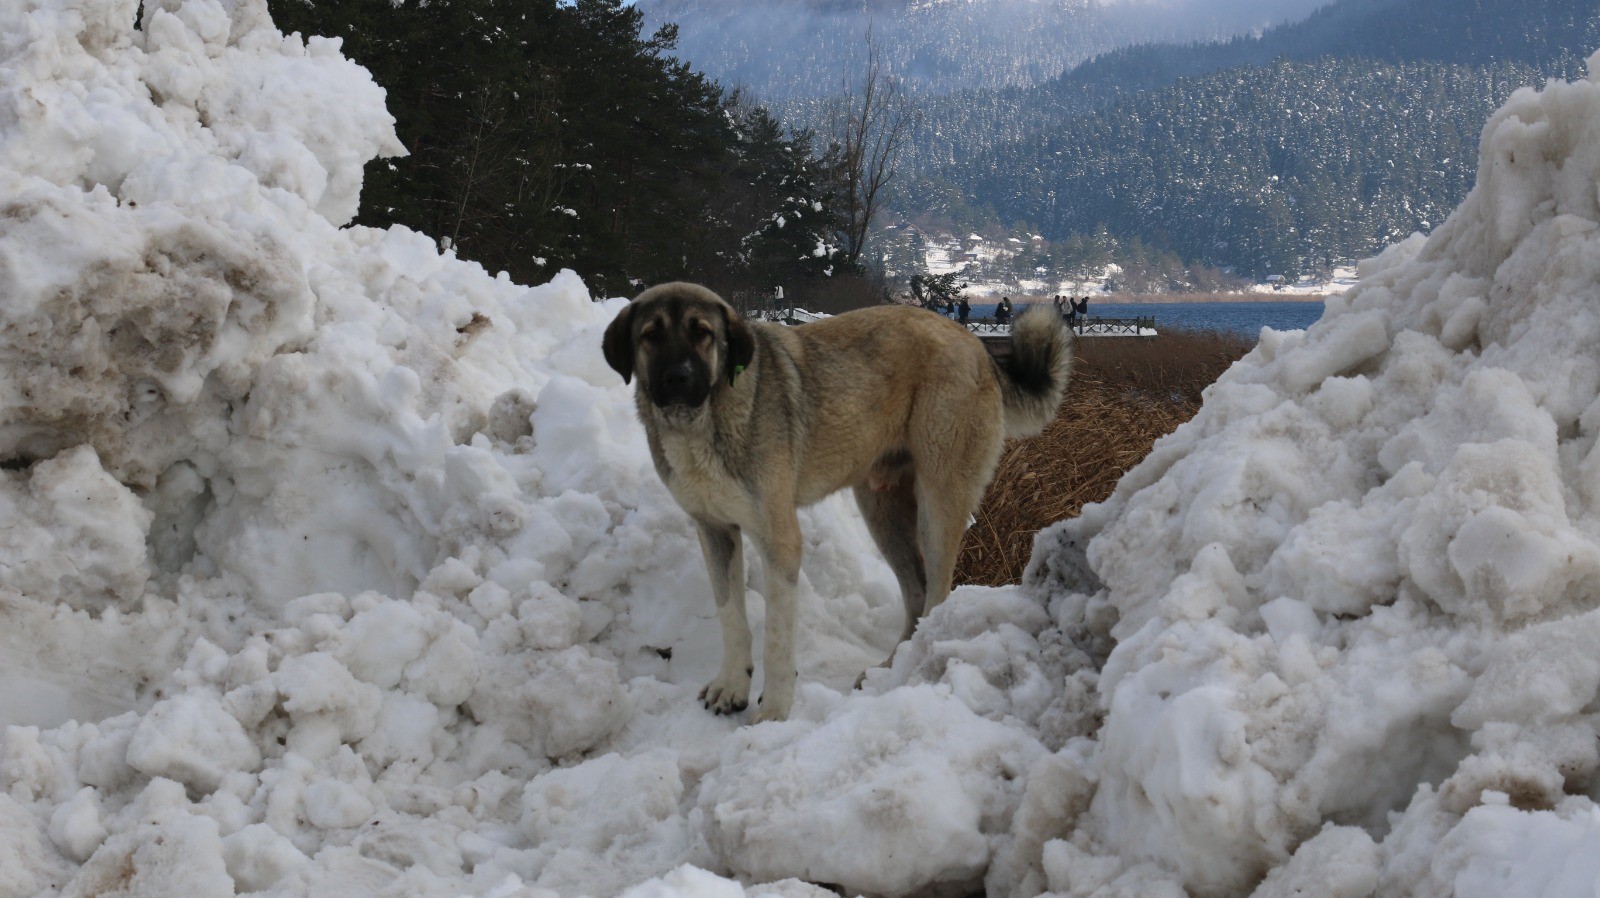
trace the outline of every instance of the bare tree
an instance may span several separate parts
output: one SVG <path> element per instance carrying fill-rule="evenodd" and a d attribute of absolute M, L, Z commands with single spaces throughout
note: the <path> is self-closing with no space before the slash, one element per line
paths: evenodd
<path fill-rule="evenodd" d="M 470 256 L 488 265 L 511 266 L 528 252 L 531 219 L 553 218 L 565 212 L 559 200 L 571 176 L 571 167 L 561 163 L 559 103 L 548 79 L 534 75 L 524 79 L 516 91 L 488 79 L 467 95 L 453 98 L 466 112 L 459 131 L 447 135 L 450 151 L 447 169 L 440 178 L 436 228 L 454 247 L 469 247 Z"/>
<path fill-rule="evenodd" d="M 905 93 L 901 82 L 887 71 L 870 28 L 866 35 L 866 63 L 859 73 L 848 72 L 843 76 L 841 93 L 830 103 L 826 123 L 834 175 L 845 218 L 843 235 L 845 261 L 854 268 L 862 254 L 870 225 L 882 202 L 882 191 L 894 178 L 900 154 L 917 121 L 917 110 Z"/>

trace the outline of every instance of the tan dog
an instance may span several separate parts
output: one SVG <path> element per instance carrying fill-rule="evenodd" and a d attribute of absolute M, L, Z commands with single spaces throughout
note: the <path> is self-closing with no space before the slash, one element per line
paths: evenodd
<path fill-rule="evenodd" d="M 797 327 L 749 322 L 714 293 L 693 283 L 665 283 L 642 292 L 607 328 L 602 345 L 607 362 L 628 382 L 637 375 L 636 402 L 657 471 L 674 497 L 696 523 L 722 627 L 724 651 L 720 672 L 699 696 L 716 713 L 734 713 L 747 707 L 752 677 L 751 635 L 745 612 L 742 534 L 748 534 L 766 562 L 765 687 L 756 721 L 785 719 L 797 685 L 794 652 L 797 583 L 802 543 L 796 509 L 851 486 L 872 536 L 899 580 L 907 613 L 901 641 L 910 637 L 919 618 L 946 599 L 963 533 L 992 476 L 1006 438 L 1036 434 L 1054 417 L 1066 385 L 1072 357 L 1070 334 L 1047 309 L 1023 316 L 1014 329 L 1012 358 L 997 362 L 968 330 L 932 312 L 903 306 L 876 306 Z"/>

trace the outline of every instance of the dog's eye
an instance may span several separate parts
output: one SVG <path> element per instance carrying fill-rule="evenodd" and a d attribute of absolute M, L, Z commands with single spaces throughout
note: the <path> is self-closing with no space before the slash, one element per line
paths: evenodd
<path fill-rule="evenodd" d="M 652 328 L 641 331 L 639 336 L 642 341 L 649 343 L 654 343 L 660 339 L 660 332 L 659 328 Z"/>
<path fill-rule="evenodd" d="M 701 342 L 712 339 L 715 335 L 713 330 L 704 325 L 697 325 L 693 331 L 693 335 L 696 340 Z"/>

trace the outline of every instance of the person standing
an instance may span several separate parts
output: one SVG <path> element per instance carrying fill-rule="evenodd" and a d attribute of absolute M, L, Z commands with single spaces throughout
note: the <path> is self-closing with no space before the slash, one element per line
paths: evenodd
<path fill-rule="evenodd" d="M 964 328 L 968 323 L 971 308 L 968 299 L 963 295 L 959 300 L 957 308 L 958 308 L 959 322 Z"/>
<path fill-rule="evenodd" d="M 1075 311 L 1078 322 L 1079 329 L 1079 333 L 1082 334 L 1082 328 L 1087 324 L 1088 318 L 1089 297 L 1086 295 L 1079 300 L 1074 300 Z"/>
<path fill-rule="evenodd" d="M 1063 297 L 1065 313 L 1064 317 L 1069 330 L 1077 331 L 1078 325 L 1078 305 L 1075 297 Z"/>
<path fill-rule="evenodd" d="M 997 305 L 995 313 L 995 319 L 997 324 L 1004 325 L 1009 324 L 1012 314 L 1013 306 L 1008 296 L 1003 296 L 1001 302 Z"/>

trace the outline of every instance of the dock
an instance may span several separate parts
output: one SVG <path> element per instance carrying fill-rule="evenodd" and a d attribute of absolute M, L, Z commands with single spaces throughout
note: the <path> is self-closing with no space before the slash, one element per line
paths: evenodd
<path fill-rule="evenodd" d="M 1091 317 L 1074 328 L 1074 334 L 1084 337 L 1154 337 L 1158 335 L 1153 315 L 1130 318 L 1113 318 Z M 981 338 L 1009 338 L 1011 330 L 1010 323 L 1002 324 L 990 318 L 968 320 L 966 328 Z"/>
<path fill-rule="evenodd" d="M 1074 328 L 1074 334 L 1083 337 L 1154 337 L 1158 335 L 1154 316 L 1128 318 L 1091 317 Z M 749 319 L 794 325 L 798 325 L 833 317 L 827 313 L 819 313 L 796 307 L 772 309 L 754 309 L 744 312 Z M 965 326 L 971 332 L 983 339 L 1009 339 L 1011 331 L 1010 323 L 1000 323 L 991 318 L 969 319 Z"/>
<path fill-rule="evenodd" d="M 1158 335 L 1153 317 L 1113 318 L 1091 317 L 1072 329 L 1077 338 L 1150 338 Z M 979 337 L 991 356 L 1003 359 L 1011 355 L 1011 328 L 1009 324 L 1000 324 L 990 319 L 970 320 L 966 328 Z"/>
<path fill-rule="evenodd" d="M 1155 319 L 1152 315 L 1128 318 L 1090 317 L 1072 328 L 1077 338 L 1152 338 L 1158 336 Z M 1011 323 L 1000 323 L 991 318 L 969 319 L 965 327 L 982 341 L 987 351 L 996 358 L 1005 358 L 1011 354 Z M 753 310 L 745 313 L 753 319 L 793 325 L 799 325 L 831 317 L 826 313 L 817 313 L 795 307 Z"/>

